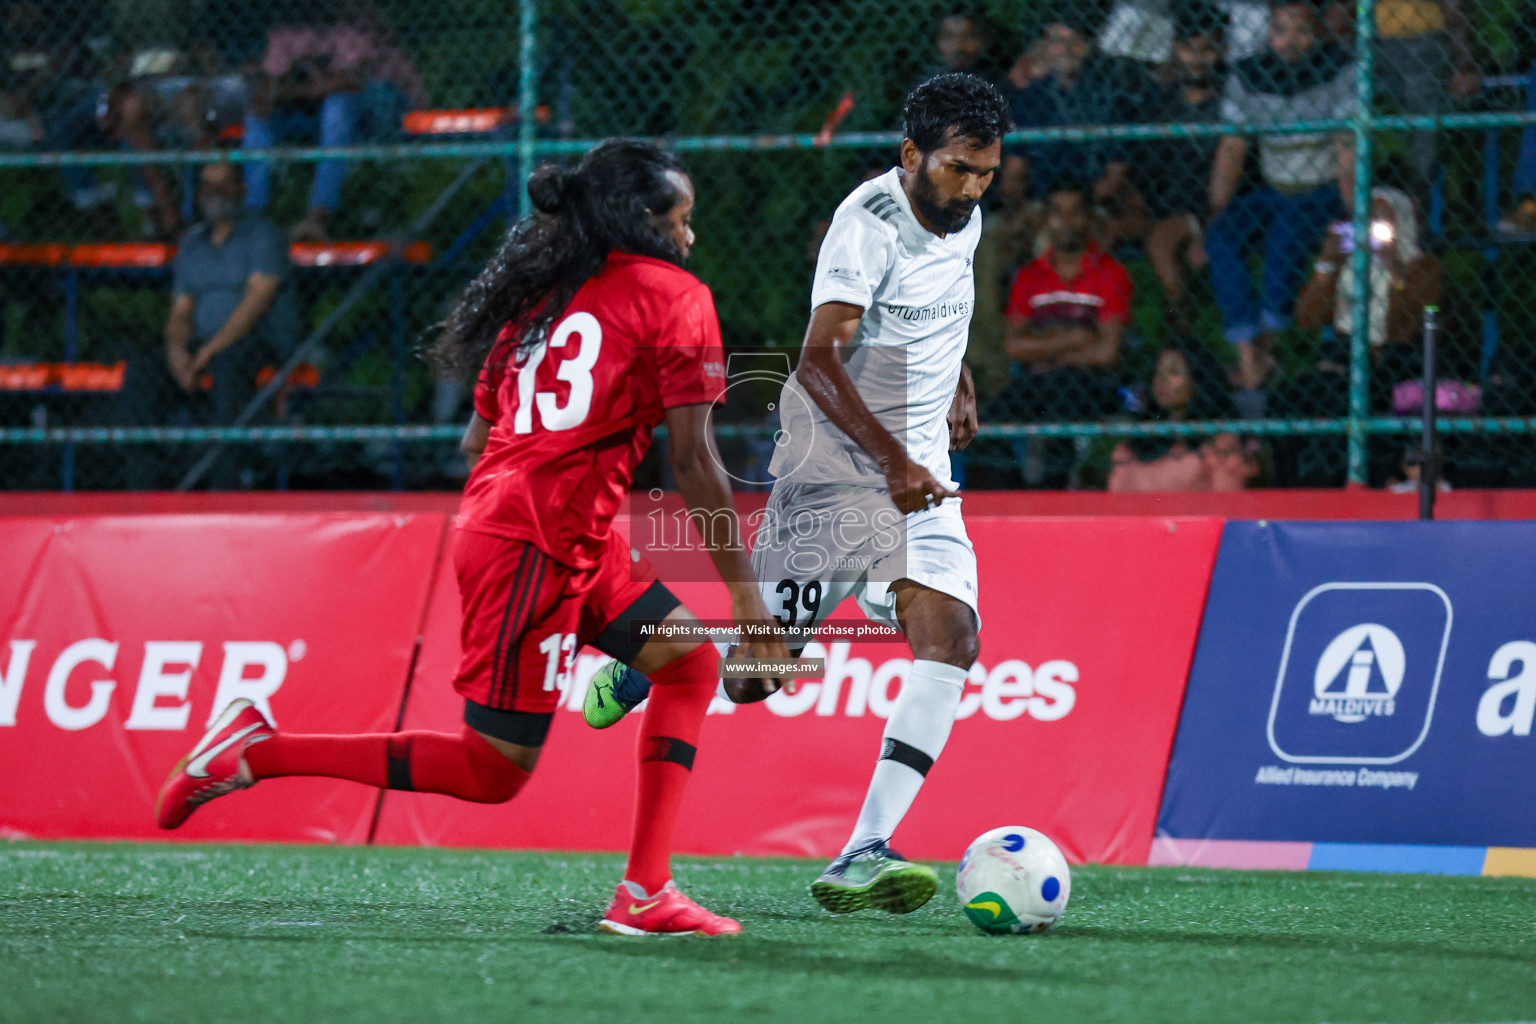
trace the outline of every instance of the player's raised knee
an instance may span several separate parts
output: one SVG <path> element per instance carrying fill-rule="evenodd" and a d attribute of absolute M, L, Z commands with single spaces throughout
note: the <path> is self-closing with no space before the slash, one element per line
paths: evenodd
<path fill-rule="evenodd" d="M 934 661 L 968 670 L 978 659 L 980 651 L 979 638 L 973 630 L 926 638 L 919 642 L 913 641 L 913 656 L 918 660 Z"/>

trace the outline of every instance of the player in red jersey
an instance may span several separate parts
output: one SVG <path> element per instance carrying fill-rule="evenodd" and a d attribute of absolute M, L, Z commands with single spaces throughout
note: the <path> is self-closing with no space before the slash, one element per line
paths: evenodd
<path fill-rule="evenodd" d="M 612 523 L 657 425 L 666 424 L 678 490 L 713 535 L 703 538 L 729 590 L 737 623 L 770 624 L 745 551 L 726 476 L 714 457 L 706 414 L 726 383 L 718 323 L 709 289 L 682 268 L 692 244 L 693 183 L 673 158 L 652 144 L 612 140 L 592 150 L 575 169 L 546 165 L 528 181 L 536 216 L 523 220 L 451 313 L 433 353 L 447 369 L 481 370 L 463 448 L 474 463 L 459 514 L 455 559 L 463 609 L 462 660 L 454 685 L 467 702 L 460 735 L 424 732 L 342 736 L 292 735 L 276 731 L 248 701 L 232 704 L 165 783 L 156 812 L 162 827 L 176 828 L 205 801 L 278 775 L 320 775 L 495 804 L 514 797 L 534 769 L 578 648 L 589 643 L 644 672 L 655 682 L 639 737 L 639 786 L 628 866 L 601 928 L 628 935 L 735 932 L 739 924 L 700 908 L 670 881 L 671 834 L 718 674 L 714 647 L 693 638 L 635 640 L 645 622 L 696 623 Z M 743 655 L 786 658 L 782 639 L 745 642 Z"/>

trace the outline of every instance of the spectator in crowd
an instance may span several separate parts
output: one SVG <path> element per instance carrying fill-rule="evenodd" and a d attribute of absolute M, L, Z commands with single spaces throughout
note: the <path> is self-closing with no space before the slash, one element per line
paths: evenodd
<path fill-rule="evenodd" d="M 1049 196 L 1046 229 L 1051 248 L 1019 271 L 1010 288 L 1007 310 L 1009 329 L 1006 345 L 1009 356 L 1023 367 L 1035 393 L 1025 408 L 1041 418 L 1091 419 L 1114 409 L 1114 400 L 1104 401 L 1106 383 L 1111 396 L 1115 388 L 1103 372 L 1118 365 L 1123 333 L 1129 314 L 1133 286 L 1125 268 L 1091 239 L 1091 209 L 1087 191 L 1077 183 L 1061 180 Z"/>
<path fill-rule="evenodd" d="M 1103 53 L 1159 64 L 1169 60 L 1179 21 L 1189 18 L 1191 8 L 1206 8 L 1213 0 L 1117 0 L 1099 33 L 1099 46 Z M 1222 22 L 1226 61 L 1232 63 L 1264 51 L 1270 12 L 1270 0 L 1214 0 L 1215 9 Z"/>
<path fill-rule="evenodd" d="M 1511 184 L 1515 200 L 1496 226 L 1501 233 L 1523 235 L 1536 234 L 1536 128 L 1528 126 L 1521 130 L 1518 159 Z M 1518 42 L 1518 67 L 1527 77 L 1524 92 L 1524 108 L 1527 113 L 1536 112 L 1536 0 L 1525 0 L 1517 20 L 1515 36 Z"/>
<path fill-rule="evenodd" d="M 1218 140 L 1210 135 L 1145 142 L 1135 152 L 1137 169 L 1133 177 L 1145 211 L 1142 231 L 1122 230 L 1124 236 L 1144 236 L 1147 255 L 1163 289 L 1169 324 L 1176 334 L 1189 334 L 1190 321 L 1183 303 L 1185 287 L 1184 263 L 1197 270 L 1206 266 L 1203 219 L 1210 208 L 1209 181 Z M 1225 71 L 1222 61 L 1223 27 L 1219 12 L 1213 6 L 1190 4 L 1181 9 L 1169 62 L 1159 69 L 1157 90 L 1147 108 L 1146 121 L 1153 123 L 1206 123 L 1218 121 Z"/>
<path fill-rule="evenodd" d="M 4 60 L 0 97 L 5 129 L 0 146 L 56 151 L 101 148 L 111 141 L 96 115 L 104 92 L 101 54 L 108 40 L 91 35 L 104 21 L 102 10 L 91 0 L 57 0 L 48 4 L 23 0 L 6 6 L 0 26 L 0 51 Z M 120 232 L 114 205 L 116 185 L 101 181 L 91 167 L 72 166 L 60 168 L 68 198 L 93 233 L 112 235 Z"/>
<path fill-rule="evenodd" d="M 1394 102 L 1407 114 L 1441 114 L 1451 109 L 1452 101 L 1464 102 L 1478 95 L 1482 87 L 1482 74 L 1474 54 L 1472 31 L 1461 0 L 1377 0 L 1375 7 L 1376 41 L 1375 47 L 1376 97 Z M 1427 201 L 1438 174 L 1440 138 L 1436 131 L 1412 132 L 1408 141 L 1409 191 L 1420 204 Z M 1347 0 L 1331 0 L 1323 8 L 1323 18 L 1339 43 L 1353 47 L 1356 4 Z"/>
<path fill-rule="evenodd" d="M 165 149 L 205 149 L 215 147 L 222 132 L 241 123 L 249 97 L 246 77 L 225 67 L 218 50 L 204 41 L 187 48 L 170 44 L 141 47 L 132 54 L 126 77 L 108 92 L 104 125 L 120 144 L 138 153 Z M 170 176 L 153 164 L 135 168 L 135 202 L 145 213 L 150 232 L 172 240 L 180 232 L 184 217 L 192 215 L 191 175 L 188 171 L 182 201 L 177 199 Z"/>
<path fill-rule="evenodd" d="M 984 15 L 971 8 L 957 7 L 942 15 L 934 41 L 937 59 L 923 80 L 937 74 L 953 72 L 966 72 L 992 77 L 991 56 L 992 30 Z"/>
<path fill-rule="evenodd" d="M 1249 147 L 1244 136 L 1225 136 L 1217 147 L 1210 182 L 1211 223 L 1204 239 L 1217 299 L 1224 319 L 1226 337 L 1238 353 L 1239 406 L 1245 415 L 1262 416 L 1267 395 L 1261 390 L 1276 362 L 1268 349 L 1274 333 L 1287 324 L 1296 293 L 1301 262 L 1330 222 L 1339 218 L 1352 202 L 1354 160 L 1350 135 L 1312 133 L 1263 136 L 1259 144 L 1262 187 L 1234 197 Z M 1282 0 L 1272 12 L 1268 51 L 1238 63 L 1226 84 L 1221 110 L 1223 120 L 1240 126 L 1352 117 L 1354 110 L 1354 65 L 1342 47 L 1319 41 L 1317 17 L 1311 4 Z M 1245 261 L 1256 236 L 1263 252 L 1262 291 L 1257 289 Z"/>
<path fill-rule="evenodd" d="M 1194 446 L 1180 438 L 1140 438 L 1120 443 L 1114 449 L 1107 486 L 1110 491 L 1240 490 L 1259 472 L 1253 453 L 1233 434 L 1220 434 Z M 1137 395 L 1138 417 L 1147 422 L 1180 422 L 1229 419 L 1235 414 L 1220 367 L 1208 350 L 1198 345 L 1169 346 L 1160 353 L 1145 398 Z"/>
<path fill-rule="evenodd" d="M 354 6 L 333 20 L 320 10 L 304 24 L 281 24 L 269 29 L 260 74 L 244 124 L 243 145 L 248 148 L 268 148 L 280 142 L 310 139 L 322 146 L 346 146 L 364 140 L 385 138 L 399 130 L 401 116 L 407 109 L 426 104 L 425 92 L 415 68 L 400 50 L 392 45 L 377 15 L 368 8 Z M 341 189 L 350 165 L 346 161 L 329 160 L 317 163 L 307 213 L 292 233 L 297 240 L 314 240 L 327 238 L 328 222 L 340 204 Z M 271 167 L 267 163 L 251 163 L 246 204 L 255 211 L 264 211 L 271 200 Z"/>
<path fill-rule="evenodd" d="M 1019 271 L 1012 284 L 1007 307 L 1006 351 L 1016 364 L 1013 382 L 988 405 L 988 418 L 998 420 L 1084 421 L 1098 419 L 1120 408 L 1113 371 L 1117 367 L 1132 296 L 1132 284 L 1125 268 L 1092 241 L 1090 196 L 1082 185 L 1060 179 L 1048 198 L 1046 229 L 1051 248 Z M 1063 484 L 1071 466 L 1070 446 L 1046 446 L 1043 482 Z"/>
<path fill-rule="evenodd" d="M 282 232 L 263 217 L 244 208 L 245 189 L 240 169 L 229 162 L 203 166 L 198 175 L 197 197 L 202 222 L 189 230 L 182 240 L 175 259 L 172 304 L 165 328 L 165 357 L 170 375 L 184 393 L 200 395 L 205 373 L 213 378 L 201 418 L 214 424 L 228 424 L 236 418 L 255 391 L 255 376 L 264 365 L 285 360 L 298 344 L 300 327 L 296 304 L 284 285 L 288 270 L 288 243 Z"/>
<path fill-rule="evenodd" d="M 1393 385 L 1421 376 L 1423 307 L 1440 303 L 1443 286 L 1443 267 L 1433 255 L 1420 248 L 1418 220 L 1411 197 L 1397 188 L 1384 187 L 1373 190 L 1369 294 L 1370 410 L 1376 414 L 1391 413 Z M 1336 223 L 1325 235 L 1309 278 L 1295 303 L 1297 326 L 1321 332 L 1314 369 L 1277 388 L 1276 413 L 1287 416 L 1339 418 L 1348 415 L 1350 354 L 1354 289 L 1352 224 Z M 1331 486 L 1342 481 L 1342 458 L 1323 458 L 1322 448 L 1341 448 L 1337 439 L 1292 439 L 1277 447 L 1283 478 L 1292 483 Z M 1373 444 L 1373 474 L 1379 477 L 1392 467 L 1393 450 Z"/>
<path fill-rule="evenodd" d="M 1134 61 L 1095 54 L 1092 46 L 1091 19 L 1076 7 L 1054 19 L 1028 57 L 1027 85 L 1009 96 L 1012 118 L 1019 129 L 1128 123 L 1134 121 L 1147 90 L 1146 75 Z M 1129 182 L 1124 148 L 1117 142 L 1050 142 L 1008 147 L 1002 172 L 1004 193 L 1043 199 L 1063 180 L 1090 182 L 1095 200 L 1110 206 L 1119 200 Z"/>

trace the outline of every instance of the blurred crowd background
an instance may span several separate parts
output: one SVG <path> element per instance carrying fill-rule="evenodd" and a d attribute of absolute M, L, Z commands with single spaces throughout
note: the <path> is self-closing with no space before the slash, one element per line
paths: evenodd
<path fill-rule="evenodd" d="M 681 151 L 698 184 L 694 271 L 712 286 L 732 353 L 795 352 L 806 322 L 809 274 L 832 211 L 849 189 L 895 162 L 903 94 L 932 73 L 964 69 L 1004 89 L 1018 127 L 985 205 L 969 360 L 978 382 L 984 432 L 962 459 L 964 487 L 1171 490 L 1312 486 L 1411 486 L 1422 458 L 1408 432 L 1421 404 L 1423 307 L 1439 307 L 1438 408 L 1454 421 L 1439 452 L 1450 487 L 1536 486 L 1536 452 L 1527 435 L 1536 406 L 1536 11 L 1527 0 L 1264 3 L 1253 0 L 1001 0 L 971 4 L 760 0 L 530 0 L 527 5 L 393 0 L 0 0 L 0 488 L 456 488 L 465 472 L 454 441 L 470 411 L 464 384 L 438 378 L 418 354 L 448 305 L 525 206 L 520 183 L 538 161 L 572 159 L 607 135 L 659 136 Z M 722 445 L 739 479 L 765 481 L 773 413 L 752 399 L 721 409 Z M 642 483 L 666 485 L 659 458 Z"/>

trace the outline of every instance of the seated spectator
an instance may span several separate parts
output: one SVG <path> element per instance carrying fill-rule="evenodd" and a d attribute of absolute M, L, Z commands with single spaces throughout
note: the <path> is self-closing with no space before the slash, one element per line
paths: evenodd
<path fill-rule="evenodd" d="M 1144 238 L 1147 256 L 1163 288 L 1169 324 L 1176 334 L 1189 334 L 1191 322 L 1183 303 L 1185 287 L 1184 262 L 1197 271 L 1206 265 L 1203 219 L 1209 210 L 1209 170 L 1213 163 L 1218 139 L 1207 136 L 1162 140 L 1143 144 L 1134 151 L 1137 170 L 1133 177 L 1145 211 L 1144 228 L 1139 232 L 1123 227 L 1121 235 Z M 1217 9 L 1201 4 L 1187 4 L 1180 12 L 1169 62 L 1158 70 L 1158 87 L 1144 117 L 1150 123 L 1206 123 L 1218 121 L 1225 71 L 1222 65 L 1223 25 Z"/>
<path fill-rule="evenodd" d="M 1483 78 L 1473 50 L 1473 33 L 1462 0 L 1377 0 L 1375 7 L 1375 98 L 1390 101 L 1404 114 L 1445 114 L 1455 102 L 1464 102 L 1479 95 Z M 1406 180 L 1408 192 L 1422 205 L 1427 203 L 1439 173 L 1440 134 L 1436 131 L 1416 131 L 1408 137 L 1407 159 L 1411 177 Z M 1353 47 L 1356 4 L 1347 0 L 1331 0 L 1323 6 L 1322 17 L 1340 44 Z"/>
<path fill-rule="evenodd" d="M 1255 457 L 1234 434 L 1220 434 L 1193 445 L 1184 439 L 1152 437 L 1132 439 L 1115 446 L 1107 488 L 1115 491 L 1239 490 L 1259 472 Z M 1217 362 L 1203 347 L 1168 347 L 1160 353 L 1146 396 L 1138 411 L 1143 421 L 1178 422 L 1229 419 L 1235 414 Z"/>
<path fill-rule="evenodd" d="M 1190 8 L 1207 6 L 1208 0 L 1117 0 L 1112 9 L 1099 36 L 1100 49 L 1107 54 L 1128 57 L 1152 63 L 1163 63 L 1169 59 L 1179 20 L 1188 17 Z M 1263 51 L 1269 18 L 1270 0 L 1215 0 L 1216 10 L 1224 25 L 1225 60 L 1232 63 Z"/>
<path fill-rule="evenodd" d="M 1386 488 L 1390 493 L 1401 494 L 1417 493 L 1419 489 L 1425 461 L 1424 450 L 1421 444 L 1406 447 L 1398 471 L 1387 481 Z M 1435 478 L 1435 490 L 1441 494 L 1451 493 L 1453 486 L 1438 472 Z M 1444 467 L 1444 444 L 1437 444 L 1435 448 L 1435 460 L 1437 469 Z"/>
<path fill-rule="evenodd" d="M 992 78 L 995 70 L 992 65 L 992 30 L 984 15 L 975 9 L 958 6 L 942 15 L 934 41 L 937 59 L 923 77 L 923 81 L 937 74 L 953 72 L 966 72 Z"/>
<path fill-rule="evenodd" d="M 323 146 L 343 146 L 366 140 L 386 138 L 399 130 L 403 112 L 426 103 L 425 92 L 416 70 L 402 52 L 388 43 L 386 33 L 368 9 L 353 11 L 347 22 L 280 25 L 269 30 L 259 78 L 244 123 L 243 147 L 267 148 L 281 142 L 309 139 Z M 325 239 L 328 221 L 337 209 L 350 162 L 330 160 L 317 163 L 306 216 L 292 231 L 295 239 Z M 251 163 L 246 202 L 252 210 L 265 211 L 271 199 L 271 164 Z"/>
<path fill-rule="evenodd" d="M 288 241 L 277 227 L 244 207 L 245 190 L 240 169 L 231 163 L 206 165 L 199 173 L 198 202 L 203 221 L 185 233 L 175 258 L 172 305 L 165 329 L 165 358 L 170 375 L 183 392 L 201 396 L 204 373 L 212 376 L 211 386 L 198 419 L 213 424 L 233 423 L 255 391 L 255 377 L 263 366 L 286 359 L 299 342 L 300 327 L 296 304 L 284 284 L 288 269 Z"/>
<path fill-rule="evenodd" d="M 1246 416 L 1262 416 L 1266 397 L 1262 389 L 1276 362 L 1268 350 L 1275 332 L 1287 325 L 1299 282 L 1300 265 L 1329 222 L 1339 218 L 1352 202 L 1354 163 L 1350 135 L 1309 134 L 1263 135 L 1259 145 L 1263 186 L 1234 198 L 1249 145 L 1244 136 L 1225 136 L 1217 147 L 1210 183 L 1212 221 L 1204 239 L 1215 292 L 1224 319 L 1226 337 L 1238 353 L 1239 404 Z M 1226 84 L 1221 113 L 1227 123 L 1250 125 L 1353 117 L 1355 70 L 1348 53 L 1336 45 L 1319 41 L 1317 18 L 1311 4 L 1287 0 L 1274 6 L 1267 52 L 1239 62 Z M 1256 289 L 1246 261 L 1256 239 L 1263 254 L 1262 290 Z"/>
<path fill-rule="evenodd" d="M 1120 408 L 1113 371 L 1118 364 L 1123 333 L 1129 314 L 1133 286 L 1125 269 L 1090 239 L 1090 208 L 1086 189 L 1063 181 L 1049 196 L 1046 229 L 1051 248 L 1017 273 L 1008 296 L 1006 349 L 1016 368 L 1010 385 L 989 404 L 986 416 L 990 420 L 1081 421 L 1098 419 Z M 1049 445 L 1045 482 L 1063 483 L 1071 465 L 1070 446 Z"/>
<path fill-rule="evenodd" d="M 1092 50 L 1090 23 L 1079 8 L 1052 20 L 1030 57 L 1030 84 L 1010 94 L 1010 110 L 1017 128 L 1055 127 L 1129 123 L 1139 119 L 1136 115 L 1147 86 L 1145 75 L 1134 62 L 1097 54 Z M 1000 184 L 1005 195 L 1022 193 L 1032 199 L 1044 199 L 1061 181 L 1090 182 L 1096 200 L 1112 205 L 1125 190 L 1128 170 L 1123 146 L 1117 142 L 1050 142 L 1008 147 Z"/>
<path fill-rule="evenodd" d="M 1394 187 L 1373 190 L 1370 272 L 1369 348 L 1371 365 L 1369 412 L 1391 415 L 1393 386 L 1402 381 L 1418 379 L 1422 372 L 1423 307 L 1440 303 L 1444 271 L 1436 258 L 1419 247 L 1419 225 L 1411 198 Z M 1276 411 L 1279 415 L 1309 418 L 1341 418 L 1348 415 L 1354 280 L 1350 223 L 1335 224 L 1325 235 L 1311 275 L 1296 302 L 1297 326 L 1322 331 L 1313 369 L 1276 389 Z M 1288 483 L 1329 486 L 1342 481 L 1342 459 L 1324 459 L 1319 446 L 1341 449 L 1343 442 L 1336 438 L 1293 438 L 1276 447 L 1283 478 Z M 1391 449 L 1373 442 L 1373 477 L 1393 469 Z"/>
<path fill-rule="evenodd" d="M 1519 153 L 1511 184 L 1514 200 L 1497 224 L 1498 231 L 1503 234 L 1526 235 L 1536 234 L 1536 127 L 1526 126 L 1520 133 Z M 1515 34 L 1519 44 L 1518 69 L 1528 77 L 1524 87 L 1524 108 L 1527 113 L 1536 112 L 1536 0 L 1526 0 L 1521 9 Z"/>
<path fill-rule="evenodd" d="M 139 153 L 165 149 L 213 149 L 222 130 L 241 123 L 249 96 L 244 77 L 225 71 L 214 48 L 201 44 L 187 51 L 173 46 L 148 46 L 135 51 L 128 66 L 128 77 L 114 85 L 107 95 L 103 127 L 123 146 Z M 182 198 L 178 200 L 169 175 L 152 164 L 134 168 L 135 204 L 146 213 L 147 234 L 173 239 L 180 233 L 184 217 L 192 215 L 191 176 L 188 171 Z"/>
<path fill-rule="evenodd" d="M 1101 385 L 1110 383 L 1104 371 L 1118 364 L 1122 337 L 1130 306 L 1133 286 L 1125 268 L 1090 239 L 1091 210 L 1085 189 L 1064 181 L 1049 195 L 1046 229 L 1051 246 L 1042 256 L 1020 269 L 1011 286 L 1007 309 L 1009 325 L 1006 345 L 1009 356 L 1023 367 L 1033 395 L 1032 418 L 1092 419 L 1116 408 L 1114 400 L 1105 401 Z"/>
<path fill-rule="evenodd" d="M 102 148 L 111 142 L 96 115 L 104 93 L 101 62 L 87 43 L 86 34 L 103 15 L 90 0 L 58 0 L 47 4 L 23 0 L 6 6 L 0 26 L 0 55 L 4 61 L 3 101 L 5 109 L 5 146 L 58 151 Z M 110 237 L 122 233 L 114 206 L 117 191 L 114 183 L 101 181 L 92 167 L 71 166 L 60 169 L 70 204 L 81 213 L 91 233 Z"/>

